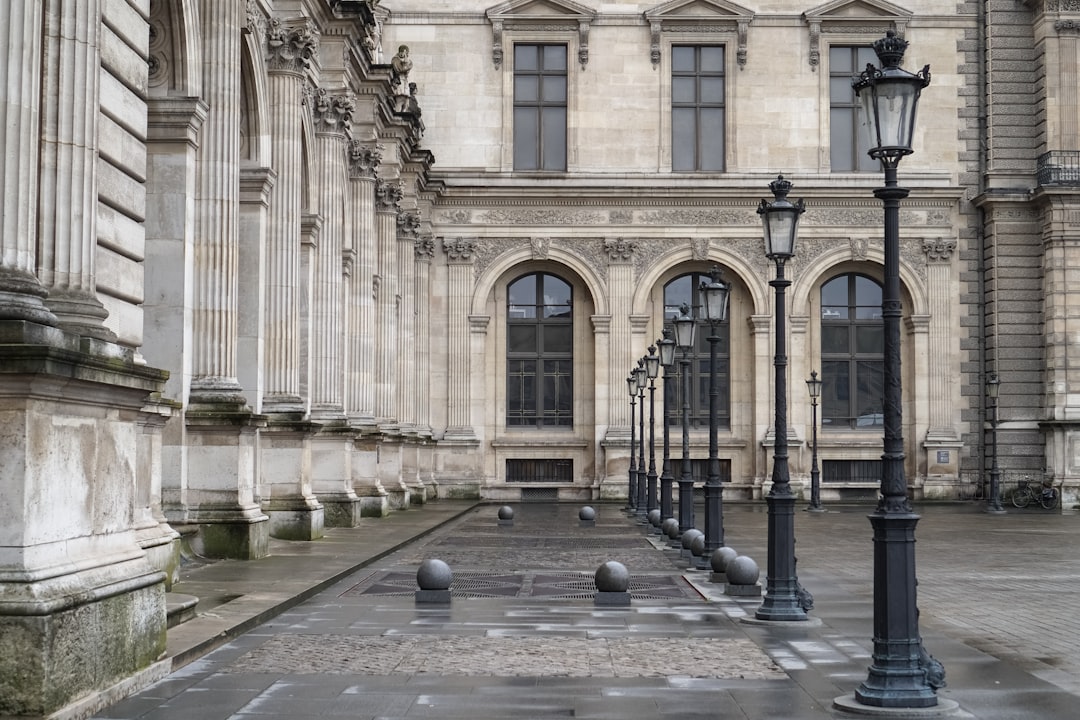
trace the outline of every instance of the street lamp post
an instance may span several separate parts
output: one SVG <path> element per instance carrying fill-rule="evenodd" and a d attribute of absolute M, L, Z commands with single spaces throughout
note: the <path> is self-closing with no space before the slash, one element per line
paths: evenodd
<path fill-rule="evenodd" d="M 768 283 L 775 289 L 775 316 L 774 397 L 775 411 L 774 434 L 774 458 L 771 489 L 766 498 L 768 515 L 768 549 L 766 594 L 754 617 L 761 620 L 788 621 L 802 621 L 807 619 L 804 605 L 810 605 L 807 594 L 801 589 L 796 574 L 794 547 L 794 513 L 795 495 L 790 486 L 787 434 L 787 410 L 785 292 L 791 282 L 784 277 L 784 265 L 794 254 L 799 218 L 805 209 L 801 200 L 794 204 L 786 199 L 792 185 L 781 176 L 768 185 L 774 196 L 773 202 L 761 201 L 758 211 L 763 220 L 766 257 L 774 261 L 776 266 L 776 278 Z"/>
<path fill-rule="evenodd" d="M 657 349 L 655 345 L 651 345 L 648 349 L 648 355 L 644 357 L 644 361 L 649 388 L 649 463 L 647 475 L 647 494 L 646 511 L 647 515 L 658 508 L 657 495 L 657 483 L 658 477 L 656 469 L 655 446 L 655 380 L 659 375 L 660 358 L 656 353 Z M 655 530 L 659 532 L 659 523 Z"/>
<path fill-rule="evenodd" d="M 645 462 L 644 414 L 645 410 L 644 399 L 644 392 L 647 385 L 647 374 L 644 358 L 640 358 L 633 372 L 636 380 L 640 410 L 638 416 L 639 425 L 638 432 L 639 449 L 637 483 L 637 498 L 634 512 L 641 522 L 647 522 L 646 496 L 647 472 Z"/>
<path fill-rule="evenodd" d="M 999 420 L 998 409 L 998 402 L 1000 381 L 995 372 L 987 381 L 987 394 L 991 402 L 991 416 L 990 420 L 991 426 L 991 452 L 990 491 L 987 512 L 994 514 L 1002 514 L 1006 511 L 1001 504 L 1000 485 L 1000 470 L 998 464 L 998 456 L 997 429 Z"/>
<path fill-rule="evenodd" d="M 710 274 L 710 283 L 702 282 L 700 289 L 705 316 L 710 324 L 710 334 L 707 339 L 710 347 L 709 398 L 709 445 L 708 472 L 705 485 L 705 541 L 703 557 L 709 559 L 714 551 L 724 545 L 722 491 L 718 453 L 718 421 L 719 389 L 717 381 L 717 367 L 718 363 L 717 348 L 720 339 L 718 326 L 727 319 L 730 286 L 722 280 L 722 271 L 714 265 Z"/>
<path fill-rule="evenodd" d="M 817 430 L 818 426 L 817 419 L 817 409 L 822 387 L 822 380 L 815 371 L 811 371 L 811 378 L 806 380 L 808 391 L 811 401 L 812 416 L 811 421 L 812 441 L 811 448 L 812 458 L 810 474 L 811 480 L 811 501 L 806 510 L 812 512 L 825 512 L 820 500 L 820 475 L 818 463 Z"/>
<path fill-rule="evenodd" d="M 672 330 L 666 326 L 663 330 L 663 338 L 656 343 L 659 348 L 660 363 L 663 369 L 664 389 L 662 406 L 663 444 L 662 470 L 660 478 L 660 501 L 661 523 L 669 518 L 673 517 L 672 487 L 673 477 L 671 473 L 669 425 L 670 412 L 669 403 L 669 384 L 673 376 L 676 342 L 671 338 Z"/>
<path fill-rule="evenodd" d="M 690 312 L 690 307 L 684 304 L 680 308 L 680 314 L 674 321 L 676 344 L 682 351 L 680 362 L 680 371 L 682 383 L 682 407 L 681 411 L 682 443 L 681 473 L 678 481 L 679 491 L 679 514 L 678 519 L 680 536 L 694 527 L 693 488 L 694 481 L 691 468 L 689 434 L 690 384 L 690 362 L 689 355 L 694 345 L 696 322 Z"/>
<path fill-rule="evenodd" d="M 637 483 L 636 453 L 637 447 L 635 432 L 636 416 L 635 412 L 637 393 L 637 381 L 633 369 L 626 380 L 630 401 L 631 414 L 630 419 L 631 439 L 628 478 L 628 499 L 626 511 L 633 515 L 636 509 Z"/>
<path fill-rule="evenodd" d="M 854 691 L 855 700 L 863 705 L 893 708 L 933 707 L 938 704 L 936 689 L 944 685 L 944 668 L 924 650 L 919 630 L 916 588 L 914 533 L 919 517 L 910 506 L 904 464 L 900 330 L 901 310 L 899 274 L 899 203 L 910 191 L 897 185 L 897 166 L 902 157 L 912 153 L 912 138 L 919 95 L 930 82 L 929 65 L 915 75 L 899 67 L 908 43 L 891 31 L 873 44 L 882 67 L 869 66 L 852 83 L 860 102 L 863 120 L 870 133 L 868 154 L 882 163 L 885 185 L 873 192 L 884 204 L 884 287 L 882 305 L 884 337 L 884 386 L 883 409 L 884 431 L 880 501 L 870 517 L 874 539 L 874 630 L 872 662 L 867 679 Z"/>

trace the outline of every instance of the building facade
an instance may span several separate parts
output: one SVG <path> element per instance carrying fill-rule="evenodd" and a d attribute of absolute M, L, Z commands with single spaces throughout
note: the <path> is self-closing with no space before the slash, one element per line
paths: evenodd
<path fill-rule="evenodd" d="M 211 557 L 261 558 L 271 537 L 299 540 L 439 498 L 606 500 L 625 498 L 635 425 L 625 378 L 683 305 L 700 320 L 699 284 L 716 267 L 731 286 L 729 317 L 714 329 L 701 320 L 696 345 L 685 357 L 691 382 L 659 379 L 652 409 L 658 439 L 665 407 L 688 407 L 692 467 L 707 455 L 710 336 L 716 344 L 719 440 L 727 497 L 753 501 L 768 493 L 772 460 L 774 301 L 757 208 L 781 173 L 805 204 L 785 309 L 792 483 L 806 492 L 810 468 L 811 407 L 801 381 L 816 372 L 824 379 L 818 438 L 825 501 L 876 498 L 882 438 L 882 243 L 881 172 L 865 155 L 851 79 L 875 59 L 870 44 L 890 31 L 910 41 L 905 67 L 934 73 L 920 103 L 914 153 L 900 164 L 900 183 L 912 191 L 901 207 L 903 427 L 907 479 L 916 499 L 958 499 L 986 477 L 993 434 L 1004 483 L 1049 478 L 1073 505 L 1080 486 L 1080 379 L 1070 374 L 1080 305 L 1071 295 L 1080 262 L 1080 122 L 1076 82 L 1080 48 L 1080 4 L 1072 0 L 933 0 L 734 3 L 727 0 L 78 0 L 11 0 L 0 4 L 3 210 L 0 243 L 0 714 L 45 715 L 164 673 L 165 594 L 175 580 L 182 546 Z M 670 413 L 675 463 L 682 463 L 677 413 Z M 999 399 L 986 397 L 990 377 L 999 379 Z"/>

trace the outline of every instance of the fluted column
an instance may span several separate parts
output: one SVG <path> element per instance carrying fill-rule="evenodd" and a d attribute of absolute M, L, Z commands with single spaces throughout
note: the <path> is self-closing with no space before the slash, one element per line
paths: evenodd
<path fill-rule="evenodd" d="M 0 4 L 0 157 L 0 182 L 5 190 L 0 196 L 0 320 L 23 320 L 54 326 L 58 320 L 43 302 L 47 292 L 36 276 L 37 203 L 39 180 L 39 85 L 41 76 L 42 18 L 39 0 L 8 0 Z"/>
<path fill-rule="evenodd" d="M 634 283 L 633 255 L 635 247 L 633 241 L 617 238 L 603 241 L 608 260 L 608 284 L 610 292 L 611 312 L 608 341 L 610 350 L 603 380 L 609 389 L 606 408 L 608 420 L 605 449 L 609 459 L 622 458 L 629 463 L 635 448 L 631 447 L 630 408 L 625 390 L 627 375 L 647 346 L 647 341 L 636 347 L 632 326 Z M 611 475 L 602 478 L 602 483 L 612 489 L 601 488 L 601 497 L 620 497 L 627 488 L 625 464 L 610 461 L 605 464 L 612 469 Z"/>
<path fill-rule="evenodd" d="M 431 444 L 430 407 L 431 388 L 429 384 L 431 375 L 430 340 L 428 326 L 429 288 L 430 270 L 434 252 L 434 241 L 430 235 L 420 235 L 414 243 L 414 281 L 413 285 L 414 331 L 415 341 L 413 347 L 409 384 L 414 388 L 410 398 L 413 407 L 411 413 L 416 431 L 416 478 L 411 501 L 422 503 L 435 496 L 434 492 L 429 493 L 429 489 L 434 490 L 434 476 L 432 467 L 433 455 Z"/>
<path fill-rule="evenodd" d="M 300 394 L 299 313 L 299 292 L 301 257 L 300 236 L 302 201 L 302 151 L 301 136 L 304 75 L 317 51 L 318 37 L 309 22 L 290 27 L 274 17 L 267 32 L 267 60 L 270 103 L 271 157 L 278 177 L 269 208 L 270 217 L 266 243 L 266 304 L 264 406 L 266 412 L 303 412 L 304 408 Z"/>
<path fill-rule="evenodd" d="M 100 52 L 98 42 L 101 21 L 99 0 L 46 0 L 44 14 L 46 19 L 43 57 L 39 221 L 39 277 L 50 293 L 46 302 L 63 327 L 77 333 L 109 341 L 115 340 L 115 335 L 102 324 L 108 314 L 96 294 L 95 274 L 97 199 L 96 149 L 99 112 L 87 110 L 99 107 Z"/>
<path fill-rule="evenodd" d="M 376 360 L 375 373 L 376 401 L 375 407 L 377 420 L 384 425 L 398 421 L 398 413 L 396 400 L 398 311 L 398 292 L 397 257 L 396 253 L 398 204 L 402 196 L 402 190 L 398 185 L 379 180 L 376 186 L 377 249 L 375 284 L 375 294 L 377 325 L 376 330 Z"/>
<path fill-rule="evenodd" d="M 472 402 L 470 336 L 469 314 L 473 285 L 473 262 L 474 240 L 465 238 L 443 238 L 443 247 L 447 260 L 448 285 L 447 292 L 448 315 L 447 320 L 447 428 L 444 439 L 454 441 L 476 441 L 476 435 L 470 412 Z"/>

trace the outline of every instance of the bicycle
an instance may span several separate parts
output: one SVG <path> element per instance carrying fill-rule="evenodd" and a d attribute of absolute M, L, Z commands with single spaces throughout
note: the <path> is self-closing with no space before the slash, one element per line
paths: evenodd
<path fill-rule="evenodd" d="M 1038 487 L 1026 480 L 1022 480 L 1012 495 L 1012 502 L 1016 508 L 1024 508 L 1035 501 L 1045 509 L 1052 509 L 1057 506 L 1060 499 L 1059 493 L 1050 480 L 1043 480 Z"/>

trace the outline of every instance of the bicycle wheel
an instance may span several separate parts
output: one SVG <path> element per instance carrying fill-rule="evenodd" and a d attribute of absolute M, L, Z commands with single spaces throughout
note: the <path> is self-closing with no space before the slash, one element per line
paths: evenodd
<path fill-rule="evenodd" d="M 1028 486 L 1022 486 L 1015 489 L 1012 495 L 1012 502 L 1016 508 L 1024 508 L 1028 506 L 1032 500 L 1032 489 Z"/>
<path fill-rule="evenodd" d="M 1045 509 L 1052 509 L 1058 504 L 1059 494 L 1056 488 L 1050 488 L 1050 493 L 1039 492 L 1039 499 L 1041 506 Z"/>

